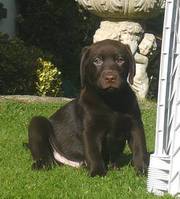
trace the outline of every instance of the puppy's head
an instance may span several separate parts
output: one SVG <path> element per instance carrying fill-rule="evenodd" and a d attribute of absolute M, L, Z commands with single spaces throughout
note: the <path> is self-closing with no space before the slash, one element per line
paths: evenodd
<path fill-rule="evenodd" d="M 119 89 L 129 81 L 130 84 L 133 84 L 133 78 L 135 74 L 135 62 L 130 50 L 128 46 L 121 43 L 117 41 L 111 40 L 103 40 L 83 49 L 82 54 L 80 70 L 81 80 L 81 87 L 90 86 L 98 89 L 110 91 Z"/>

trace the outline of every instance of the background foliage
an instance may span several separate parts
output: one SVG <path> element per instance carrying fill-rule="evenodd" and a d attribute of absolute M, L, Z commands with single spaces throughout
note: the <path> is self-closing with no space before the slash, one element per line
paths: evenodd
<path fill-rule="evenodd" d="M 81 49 L 92 42 L 93 35 L 100 21 L 94 16 L 80 9 L 75 1 L 60 0 L 18 0 L 19 4 L 19 14 L 17 19 L 18 31 L 18 36 L 28 44 L 30 45 L 34 45 L 53 54 L 55 58 L 55 64 L 61 67 L 60 69 L 62 73 L 63 83 L 63 87 L 65 90 L 65 95 L 75 95 L 76 93 L 72 87 L 79 88 L 79 61 Z"/>
<path fill-rule="evenodd" d="M 58 89 L 57 86 L 61 84 L 61 79 L 56 79 L 57 74 L 52 75 L 53 71 L 56 67 L 54 65 L 49 68 L 49 71 L 44 78 L 40 80 L 44 69 L 44 61 L 42 65 L 38 63 L 39 57 L 41 57 L 45 60 L 53 61 L 53 56 L 49 54 L 44 53 L 41 49 L 33 46 L 29 46 L 23 41 L 18 38 L 9 39 L 8 35 L 4 34 L 0 34 L 0 92 L 2 94 L 38 94 L 42 95 L 45 93 L 41 92 L 43 87 L 46 87 L 46 95 L 50 95 L 54 96 L 56 94 L 60 93 L 61 90 L 60 85 Z M 54 88 L 56 92 L 52 93 L 52 84 L 59 82 Z M 49 87 L 46 86 L 48 83 Z M 46 81 L 43 80 L 46 78 Z"/>
<path fill-rule="evenodd" d="M 35 91 L 35 85 L 33 85 L 33 81 L 35 78 L 35 70 L 32 69 L 35 65 L 36 60 L 38 57 L 43 55 L 42 51 L 39 49 L 33 47 L 31 48 L 26 47 L 23 41 L 17 38 L 11 39 L 6 35 L 2 34 L 0 34 L 0 61 L 1 59 L 0 66 L 0 93 L 3 94 L 14 94 L 18 93 L 21 94 L 34 93 Z"/>

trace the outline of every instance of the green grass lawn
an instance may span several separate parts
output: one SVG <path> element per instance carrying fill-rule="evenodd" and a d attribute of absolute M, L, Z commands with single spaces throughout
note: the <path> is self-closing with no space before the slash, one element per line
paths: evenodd
<path fill-rule="evenodd" d="M 61 167 L 57 166 L 48 171 L 32 171 L 31 166 L 32 160 L 29 151 L 24 149 L 22 143 L 27 141 L 27 128 L 28 122 L 33 115 L 40 115 L 49 116 L 58 108 L 63 104 L 30 104 L 8 101 L 6 102 L 0 102 L 0 199 L 6 198 L 7 199 L 14 199 L 18 198 L 27 199 L 31 198 L 38 199 L 62 199 L 60 198 L 67 199 L 87 198 L 92 199 L 94 198 L 99 199 L 103 198 L 112 199 L 127 199 L 131 198 L 134 199 L 159 198 L 151 194 L 147 193 L 146 186 L 146 177 L 138 176 L 135 173 L 133 168 L 128 164 L 119 170 L 109 170 L 106 177 L 100 177 L 90 178 L 87 173 L 86 169 L 76 169 L 66 166 Z M 156 104 L 152 102 L 148 102 L 141 105 L 144 124 L 145 128 L 148 147 L 148 151 L 152 152 L 154 148 L 155 122 L 156 112 Z M 128 155 L 130 153 L 128 149 L 124 152 Z M 172 198 L 167 195 L 162 198 Z"/>

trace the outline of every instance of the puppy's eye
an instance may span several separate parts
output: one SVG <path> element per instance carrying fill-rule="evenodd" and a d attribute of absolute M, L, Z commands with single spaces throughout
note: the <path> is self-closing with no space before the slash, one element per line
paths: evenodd
<path fill-rule="evenodd" d="M 103 62 L 102 58 L 97 57 L 97 58 L 94 59 L 93 62 L 96 66 L 100 66 L 104 63 Z"/>
<path fill-rule="evenodd" d="M 124 58 L 120 57 L 117 57 L 116 59 L 116 63 L 119 65 L 121 65 L 125 62 Z"/>

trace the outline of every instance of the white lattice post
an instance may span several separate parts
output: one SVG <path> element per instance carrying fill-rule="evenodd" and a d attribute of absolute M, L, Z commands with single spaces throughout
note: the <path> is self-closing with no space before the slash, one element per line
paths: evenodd
<path fill-rule="evenodd" d="M 178 1 L 177 8 L 177 10 L 175 22 L 175 26 L 177 31 L 175 33 L 175 40 L 174 53 L 175 58 L 173 74 L 174 74 L 173 78 L 174 82 L 174 86 L 173 90 L 175 94 L 174 97 L 174 115 L 173 122 L 174 120 L 173 127 L 173 139 L 172 146 L 171 165 L 170 169 L 169 188 L 168 186 L 169 192 L 173 195 L 179 195 L 180 197 L 180 1 Z"/>
<path fill-rule="evenodd" d="M 164 20 L 163 37 L 161 55 L 161 62 L 160 69 L 159 86 L 158 101 L 157 110 L 156 133 L 155 152 L 150 158 L 150 163 L 148 177 L 148 191 L 154 193 L 158 195 L 162 195 L 167 192 L 175 196 L 180 196 L 180 0 L 167 0 L 166 3 L 165 15 Z"/>

